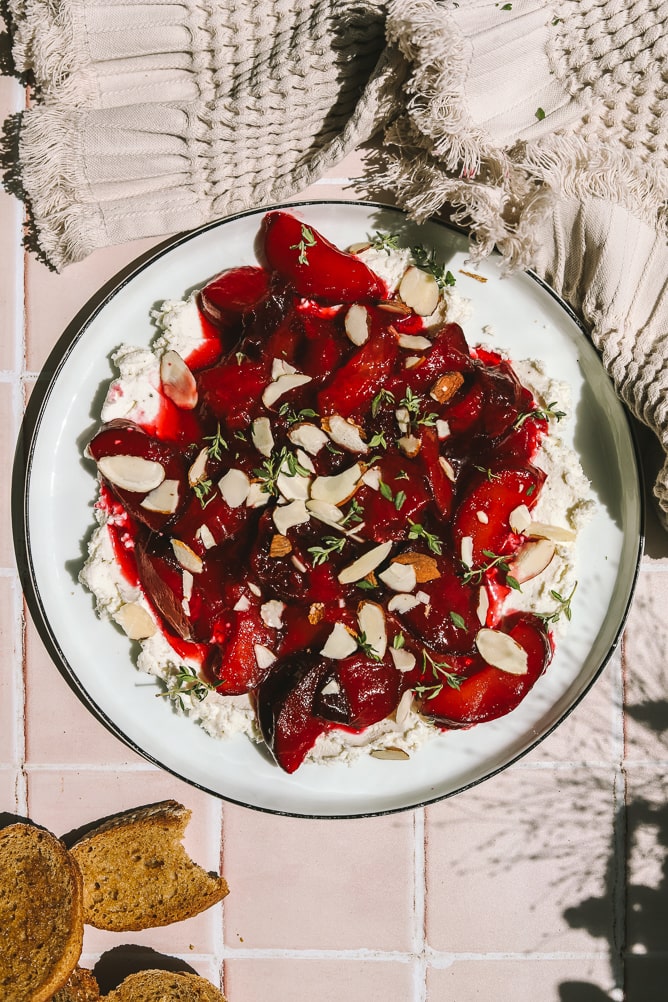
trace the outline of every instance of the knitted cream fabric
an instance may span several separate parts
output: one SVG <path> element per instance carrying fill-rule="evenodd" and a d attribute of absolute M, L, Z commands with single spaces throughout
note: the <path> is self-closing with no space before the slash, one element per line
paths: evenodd
<path fill-rule="evenodd" d="M 439 3 L 434 0 L 391 0 L 387 20 L 387 40 L 404 58 L 407 70 L 404 105 L 385 133 L 385 164 L 380 179 L 415 217 L 424 219 L 449 202 L 459 220 L 471 226 L 478 255 L 498 247 L 510 267 L 532 267 L 584 317 L 616 389 L 633 413 L 656 432 L 668 454 L 668 2 L 664 0 L 562 0 L 547 7 L 542 0 L 515 0 L 509 5 L 481 0 Z M 668 524 L 668 461 L 655 484 L 656 497 Z"/>
<path fill-rule="evenodd" d="M 277 201 L 300 190 L 376 130 L 388 98 L 387 80 L 395 78 L 384 61 L 384 4 L 379 0 L 227 0 L 9 0 L 14 60 L 19 71 L 30 70 L 36 80 L 37 104 L 23 116 L 20 134 L 21 174 L 43 253 L 57 269 L 98 247 L 141 237 L 187 230 L 233 211 Z"/>

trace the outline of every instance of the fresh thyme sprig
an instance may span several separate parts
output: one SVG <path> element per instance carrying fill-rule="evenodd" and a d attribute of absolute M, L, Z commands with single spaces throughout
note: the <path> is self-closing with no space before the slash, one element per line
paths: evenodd
<path fill-rule="evenodd" d="M 520 428 L 528 418 L 560 421 L 566 416 L 566 412 L 557 409 L 557 401 L 552 401 L 543 408 L 536 408 L 519 414 L 513 425 L 515 429 Z"/>
<path fill-rule="evenodd" d="M 221 460 L 221 449 L 227 450 L 228 446 L 226 440 L 222 437 L 219 423 L 217 423 L 216 431 L 214 435 L 204 436 L 204 442 L 212 442 L 207 448 L 209 456 L 216 461 Z"/>
<path fill-rule="evenodd" d="M 266 493 L 277 496 L 279 492 L 277 484 L 278 478 L 285 468 L 289 476 L 309 476 L 309 472 L 299 462 L 295 454 L 284 445 L 280 450 L 274 452 L 257 468 L 253 472 L 261 482 L 261 490 Z"/>
<path fill-rule="evenodd" d="M 392 503 L 397 511 L 400 511 L 404 504 L 407 498 L 406 493 L 402 490 L 394 494 L 390 486 L 381 479 L 379 482 L 379 489 L 381 494 L 384 498 Z"/>
<path fill-rule="evenodd" d="M 422 524 L 411 522 L 409 519 L 409 528 L 408 537 L 424 539 L 429 549 L 438 555 L 442 555 L 443 545 L 440 539 L 433 534 L 427 531 Z"/>
<path fill-rule="evenodd" d="M 362 631 L 356 636 L 358 646 L 363 653 L 374 661 L 381 661 L 382 657 L 378 652 L 371 644 L 368 640 L 364 632 Z"/>
<path fill-rule="evenodd" d="M 312 230 L 303 223 L 301 226 L 301 240 L 296 244 L 290 246 L 290 249 L 295 249 L 299 250 L 298 262 L 305 265 L 309 265 L 307 250 L 315 245 L 316 241 Z"/>
<path fill-rule="evenodd" d="M 459 691 L 466 676 L 458 675 L 447 662 L 436 662 L 423 647 L 422 654 L 422 670 L 423 676 L 430 668 L 432 676 L 436 681 L 433 685 L 420 684 L 414 687 L 414 691 L 418 696 L 425 696 L 428 700 L 433 699 L 441 692 L 445 685 Z"/>
<path fill-rule="evenodd" d="M 496 567 L 506 573 L 505 582 L 507 586 L 514 590 L 521 591 L 521 587 L 518 581 L 509 573 L 510 567 L 507 556 L 495 554 L 492 550 L 483 550 L 483 555 L 488 558 L 488 562 L 479 568 L 474 569 L 470 568 L 466 571 L 463 577 L 463 583 L 468 584 L 480 585 L 485 574 Z"/>
<path fill-rule="evenodd" d="M 364 514 L 364 510 L 363 508 L 357 499 L 353 498 L 348 511 L 344 517 L 338 524 L 341 527 L 346 527 L 350 524 L 354 523 L 356 524 L 363 521 Z"/>
<path fill-rule="evenodd" d="M 299 411 L 295 411 L 291 404 L 286 402 L 282 404 L 278 411 L 279 416 L 284 417 L 286 421 L 289 425 L 306 420 L 310 418 L 319 418 L 318 412 L 310 408 L 304 408 Z"/>
<path fill-rule="evenodd" d="M 558 604 L 557 608 L 551 613 L 538 614 L 538 617 L 546 624 L 553 624 L 557 622 L 563 614 L 569 622 L 572 617 L 571 603 L 577 587 L 577 581 L 573 587 L 569 595 L 564 598 L 557 590 L 550 590 L 549 594 Z"/>
<path fill-rule="evenodd" d="M 412 389 L 408 387 L 404 396 L 400 402 L 400 406 L 404 408 L 408 412 L 412 424 L 434 427 L 439 415 L 435 412 L 429 412 L 424 414 L 420 414 L 423 403 L 422 398 L 413 393 Z"/>
<path fill-rule="evenodd" d="M 417 267 L 432 274 L 441 289 L 454 286 L 456 282 L 454 275 L 445 266 L 436 259 L 436 255 L 433 248 L 428 250 L 422 245 L 417 245 L 411 248 L 411 252 L 414 260 Z"/>
<path fill-rule="evenodd" d="M 388 255 L 393 251 L 399 249 L 399 235 L 384 233 L 376 230 L 374 236 L 369 238 L 369 242 L 372 247 L 377 250 L 384 250 Z"/>
<path fill-rule="evenodd" d="M 387 404 L 389 405 L 394 404 L 395 400 L 394 394 L 390 391 L 382 388 L 374 397 L 371 404 L 371 414 L 372 418 L 376 417 L 381 407 Z"/>
<path fill-rule="evenodd" d="M 203 509 L 206 508 L 209 503 L 214 500 L 215 494 L 211 494 L 213 483 L 209 478 L 205 480 L 201 480 L 193 486 L 193 490 Z"/>
<path fill-rule="evenodd" d="M 334 553 L 340 553 L 345 545 L 347 540 L 345 536 L 334 537 L 332 536 L 325 536 L 322 540 L 323 546 L 317 546 L 309 547 L 308 552 L 313 556 L 313 565 L 316 566 L 329 560 L 330 556 Z"/>
<path fill-rule="evenodd" d="M 182 696 L 187 695 L 200 702 L 211 692 L 215 691 L 216 687 L 200 678 L 192 667 L 182 666 L 176 674 L 170 677 L 169 682 L 175 683 L 162 692 L 155 694 L 159 697 L 169 696 L 177 701 L 184 712 L 186 708 Z"/>

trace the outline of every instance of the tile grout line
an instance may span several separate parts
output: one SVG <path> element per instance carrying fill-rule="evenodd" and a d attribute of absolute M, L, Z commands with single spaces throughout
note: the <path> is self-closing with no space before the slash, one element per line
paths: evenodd
<path fill-rule="evenodd" d="M 414 875 L 412 947 L 416 963 L 414 971 L 414 994 L 415 1002 L 426 1002 L 427 996 L 426 925 L 427 890 L 426 861 L 426 808 L 415 809 L 413 816 L 414 848 Z"/>

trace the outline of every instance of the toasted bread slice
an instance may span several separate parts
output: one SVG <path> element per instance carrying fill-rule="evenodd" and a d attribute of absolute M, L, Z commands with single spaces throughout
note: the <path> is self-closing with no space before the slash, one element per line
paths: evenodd
<path fill-rule="evenodd" d="M 119 987 L 104 997 L 104 1002 L 178 1002 L 226 1002 L 221 992 L 205 979 L 196 975 L 185 973 L 174 973 L 161 970 L 149 970 L 129 975 Z"/>
<path fill-rule="evenodd" d="M 15 824 L 0 830 L 0 999 L 7 1002 L 28 999 L 32 1002 L 47 1002 L 67 981 L 79 960 L 83 938 L 83 896 L 82 879 L 78 866 L 62 842 L 49 832 L 27 824 Z"/>
<path fill-rule="evenodd" d="M 216 874 L 208 873 L 191 859 L 181 843 L 191 815 L 190 811 L 176 801 L 168 800 L 119 815 L 90 832 L 70 849 L 82 871 L 84 883 L 84 921 L 98 928 L 115 931 L 133 931 L 165 925 L 191 917 L 221 900 L 229 892 L 225 880 Z"/>
<path fill-rule="evenodd" d="M 84 968 L 77 967 L 73 972 L 64 986 L 55 993 L 51 1002 L 99 1002 L 100 998 L 99 986 L 92 972 Z"/>

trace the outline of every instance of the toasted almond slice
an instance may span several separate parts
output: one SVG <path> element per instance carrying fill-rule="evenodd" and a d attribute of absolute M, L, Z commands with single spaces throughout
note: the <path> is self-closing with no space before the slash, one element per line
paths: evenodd
<path fill-rule="evenodd" d="M 421 440 L 413 435 L 406 435 L 399 439 L 397 443 L 399 447 L 407 457 L 412 458 L 419 453 L 421 446 Z"/>
<path fill-rule="evenodd" d="M 306 500 L 306 507 L 310 514 L 315 518 L 330 526 L 338 528 L 340 523 L 344 517 L 343 512 L 335 505 L 325 501 L 313 500 Z"/>
<path fill-rule="evenodd" d="M 232 468 L 218 481 L 218 486 L 222 496 L 225 501 L 230 508 L 240 507 L 247 500 L 251 485 L 249 478 L 243 470 Z"/>
<path fill-rule="evenodd" d="M 382 477 L 382 472 L 379 467 L 374 466 L 365 471 L 361 479 L 364 484 L 374 490 L 378 491 L 380 488 L 380 484 Z"/>
<path fill-rule="evenodd" d="M 391 541 L 388 541 L 372 548 L 364 553 L 351 564 L 341 570 L 338 576 L 339 582 L 343 584 L 353 583 L 364 578 L 378 567 L 389 555 L 393 545 Z"/>
<path fill-rule="evenodd" d="M 414 368 L 420 364 L 423 360 L 425 356 L 407 356 L 404 361 L 404 368 L 409 369 Z"/>
<path fill-rule="evenodd" d="M 261 597 L 262 593 L 258 585 L 253 582 L 249 582 L 248 585 L 250 592 L 257 597 Z"/>
<path fill-rule="evenodd" d="M 282 618 L 285 607 L 285 603 L 279 600 L 273 599 L 264 603 L 260 609 L 260 615 L 264 623 L 271 628 L 277 629 L 281 629 L 283 624 Z"/>
<path fill-rule="evenodd" d="M 179 480 L 165 480 L 157 487 L 153 490 L 149 492 L 139 505 L 149 511 L 164 514 L 173 514 L 176 510 L 178 506 L 179 496 Z"/>
<path fill-rule="evenodd" d="M 298 463 L 310 473 L 315 474 L 316 470 L 311 458 L 303 449 L 297 447 L 296 454 Z"/>
<path fill-rule="evenodd" d="M 344 328 L 347 336 L 352 343 L 357 346 L 363 345 L 369 339 L 369 317 L 367 309 L 362 304 L 354 304 L 349 307 L 346 313 L 344 320 Z"/>
<path fill-rule="evenodd" d="M 297 499 L 288 504 L 276 506 L 273 510 L 272 517 L 274 524 L 279 534 L 286 535 L 288 529 L 297 525 L 303 524 L 309 521 L 310 516 L 303 500 Z"/>
<path fill-rule="evenodd" d="M 263 481 L 252 481 L 246 499 L 246 507 L 253 508 L 258 508 L 267 505 L 270 499 L 270 494 L 265 490 Z"/>
<path fill-rule="evenodd" d="M 276 480 L 276 485 L 282 497 L 287 501 L 301 500 L 305 501 L 309 498 L 311 479 L 300 474 L 291 475 L 284 472 L 280 472 Z"/>
<path fill-rule="evenodd" d="M 420 604 L 420 599 L 417 595 L 409 593 L 397 593 L 390 598 L 388 602 L 388 611 L 393 612 L 405 613 L 416 607 Z"/>
<path fill-rule="evenodd" d="M 295 388 L 311 381 L 311 377 L 297 372 L 282 374 L 275 380 L 269 383 L 265 388 L 262 395 L 262 401 L 265 407 L 270 408 L 281 396 Z"/>
<path fill-rule="evenodd" d="M 404 303 L 398 300 L 387 300 L 383 301 L 380 301 L 376 304 L 377 308 L 385 312 L 406 316 L 411 313 L 411 308 Z"/>
<path fill-rule="evenodd" d="M 454 371 L 440 376 L 430 391 L 430 396 L 439 403 L 442 404 L 450 400 L 464 383 L 464 377 L 460 372 Z"/>
<path fill-rule="evenodd" d="M 329 440 L 328 435 L 320 428 L 309 422 L 298 422 L 293 425 L 288 433 L 288 438 L 293 444 L 302 448 L 310 455 L 316 456 Z"/>
<path fill-rule="evenodd" d="M 410 671 L 415 667 L 416 659 L 412 653 L 404 648 L 398 648 L 390 647 L 389 652 L 396 669 L 402 673 Z"/>
<path fill-rule="evenodd" d="M 160 362 L 160 377 L 165 395 L 180 409 L 191 410 L 195 407 L 198 401 L 197 385 L 194 376 L 181 356 L 175 350 L 168 350 L 162 356 Z"/>
<path fill-rule="evenodd" d="M 401 726 L 405 723 L 409 716 L 413 705 L 414 697 L 414 693 L 412 689 L 407 689 L 404 692 L 394 713 L 396 723 Z"/>
<path fill-rule="evenodd" d="M 456 474 L 454 469 L 451 463 L 443 456 L 439 456 L 438 461 L 446 476 L 452 483 L 456 482 Z"/>
<path fill-rule="evenodd" d="M 374 654 L 380 659 L 384 657 L 387 647 L 387 633 L 385 615 L 382 606 L 370 601 L 363 601 L 358 608 L 358 624 L 361 631 Z"/>
<path fill-rule="evenodd" d="M 476 517 L 478 521 L 482 524 L 489 524 L 489 518 L 486 512 L 482 510 L 478 510 L 476 513 Z"/>
<path fill-rule="evenodd" d="M 360 427 L 351 421 L 335 414 L 323 419 L 322 424 L 323 430 L 327 433 L 334 443 L 351 452 L 365 454 L 369 452 L 369 447 L 362 437 Z"/>
<path fill-rule="evenodd" d="M 254 653 L 258 667 L 263 670 L 270 667 L 276 660 L 276 654 L 263 644 L 254 644 Z"/>
<path fill-rule="evenodd" d="M 407 408 L 403 407 L 395 409 L 395 416 L 399 430 L 404 434 L 408 434 L 410 427 L 410 413 Z"/>
<path fill-rule="evenodd" d="M 423 553 L 409 551 L 398 555 L 393 559 L 393 563 L 399 563 L 413 566 L 416 577 L 416 583 L 422 584 L 440 577 L 441 575 L 436 560 L 432 557 Z"/>
<path fill-rule="evenodd" d="M 397 592 L 405 593 L 413 591 L 417 583 L 417 577 L 415 568 L 411 565 L 393 561 L 386 570 L 382 572 L 378 575 L 381 581 L 388 587 Z"/>
<path fill-rule="evenodd" d="M 461 551 L 460 553 L 462 562 L 469 568 L 472 566 L 473 560 L 473 540 L 471 536 L 464 536 L 461 541 Z"/>
<path fill-rule="evenodd" d="M 450 435 L 450 428 L 449 424 L 447 420 L 441 419 L 436 419 L 436 429 L 439 440 L 443 440 L 447 439 Z"/>
<path fill-rule="evenodd" d="M 160 485 L 165 480 L 165 470 L 161 463 L 136 456 L 118 454 L 101 457 L 97 462 L 97 467 L 104 478 L 116 487 L 136 493 L 148 493 Z"/>
<path fill-rule="evenodd" d="M 405 751 L 395 746 L 388 746 L 384 748 L 374 749 L 369 753 L 372 757 L 383 760 L 409 760 L 410 758 L 409 754 Z"/>
<path fill-rule="evenodd" d="M 529 527 L 524 530 L 524 535 L 533 538 L 539 538 L 551 540 L 555 542 L 573 542 L 576 538 L 576 532 L 566 527 L 552 525 L 537 521 L 531 523 Z"/>
<path fill-rule="evenodd" d="M 516 580 L 520 584 L 532 579 L 537 576 L 550 565 L 556 551 L 556 544 L 551 540 L 544 538 L 527 540 L 509 563 L 510 573 Z"/>
<path fill-rule="evenodd" d="M 296 368 L 284 359 L 280 358 L 274 358 L 272 362 L 272 369 L 271 376 L 272 380 L 277 380 L 280 376 L 293 374 L 297 372 Z"/>
<path fill-rule="evenodd" d="M 293 565 L 300 573 L 304 574 L 308 572 L 308 567 L 293 553 L 290 558 Z"/>
<path fill-rule="evenodd" d="M 424 351 L 432 347 L 432 342 L 428 339 L 420 335 L 399 334 L 397 341 L 400 347 L 408 350 L 417 351 Z"/>
<path fill-rule="evenodd" d="M 481 586 L 478 593 L 478 602 L 476 611 L 478 619 L 482 626 L 484 626 L 486 622 L 490 604 L 486 586 Z"/>
<path fill-rule="evenodd" d="M 247 595 L 242 595 L 238 600 L 233 607 L 233 611 L 248 611 L 251 606 L 251 601 Z"/>
<path fill-rule="evenodd" d="M 254 446 L 263 456 L 268 457 L 271 455 L 274 445 L 274 441 L 271 424 L 268 417 L 258 417 L 252 422 L 251 429 L 251 435 Z"/>
<path fill-rule="evenodd" d="M 406 271 L 400 283 L 398 291 L 401 300 L 416 313 L 421 316 L 431 316 L 437 308 L 440 296 L 439 286 L 434 276 L 414 266 L 410 266 Z"/>
<path fill-rule="evenodd" d="M 205 478 L 209 454 L 208 449 L 204 448 L 199 453 L 195 460 L 188 470 L 188 482 L 192 488 Z"/>
<path fill-rule="evenodd" d="M 483 627 L 478 632 L 475 639 L 476 645 L 480 654 L 485 661 L 492 666 L 513 675 L 525 675 L 528 670 L 528 657 L 525 649 L 511 637 L 503 632 Z"/>
<path fill-rule="evenodd" d="M 325 607 L 324 602 L 317 602 L 310 605 L 308 616 L 308 620 L 311 625 L 316 625 L 324 619 Z"/>
<path fill-rule="evenodd" d="M 337 506 L 342 505 L 352 498 L 359 484 L 364 471 L 360 464 L 356 463 L 352 466 L 333 476 L 319 476 L 314 479 L 311 486 L 311 499 L 324 501 Z"/>
<path fill-rule="evenodd" d="M 184 600 L 189 601 L 192 596 L 194 582 L 194 578 L 190 571 L 183 569 L 182 574 L 182 591 Z"/>
<path fill-rule="evenodd" d="M 172 550 L 180 566 L 194 574 L 202 573 L 203 565 L 203 561 L 186 543 L 176 538 L 172 538 L 171 541 Z"/>
<path fill-rule="evenodd" d="M 511 530 L 516 533 L 521 533 L 525 531 L 531 523 L 531 515 L 529 509 L 526 505 L 522 504 L 511 511 L 508 519 Z"/>
<path fill-rule="evenodd" d="M 336 679 L 332 677 L 321 690 L 321 695 L 336 695 L 340 693 L 341 689 L 340 685 Z"/>
<path fill-rule="evenodd" d="M 287 536 L 280 534 L 274 534 L 270 542 L 269 555 L 272 558 L 278 558 L 289 555 L 292 550 L 292 544 Z"/>
<path fill-rule="evenodd" d="M 210 529 L 206 524 L 201 524 L 196 532 L 196 536 L 205 548 L 206 549 L 211 549 L 216 545 L 216 541 Z"/>
<path fill-rule="evenodd" d="M 354 653 L 357 648 L 357 641 L 344 624 L 337 622 L 333 627 L 324 646 L 321 651 L 322 656 L 338 660 L 345 658 Z"/>
<path fill-rule="evenodd" d="M 131 640 L 138 640 L 147 639 L 155 634 L 157 630 L 156 624 L 146 609 L 137 603 L 126 603 L 119 608 L 113 616 L 114 619 Z"/>
<path fill-rule="evenodd" d="M 371 248 L 371 243 L 367 241 L 365 242 L 359 242 L 351 244 L 348 248 L 348 253 L 353 254 L 358 254 L 362 252 Z"/>

